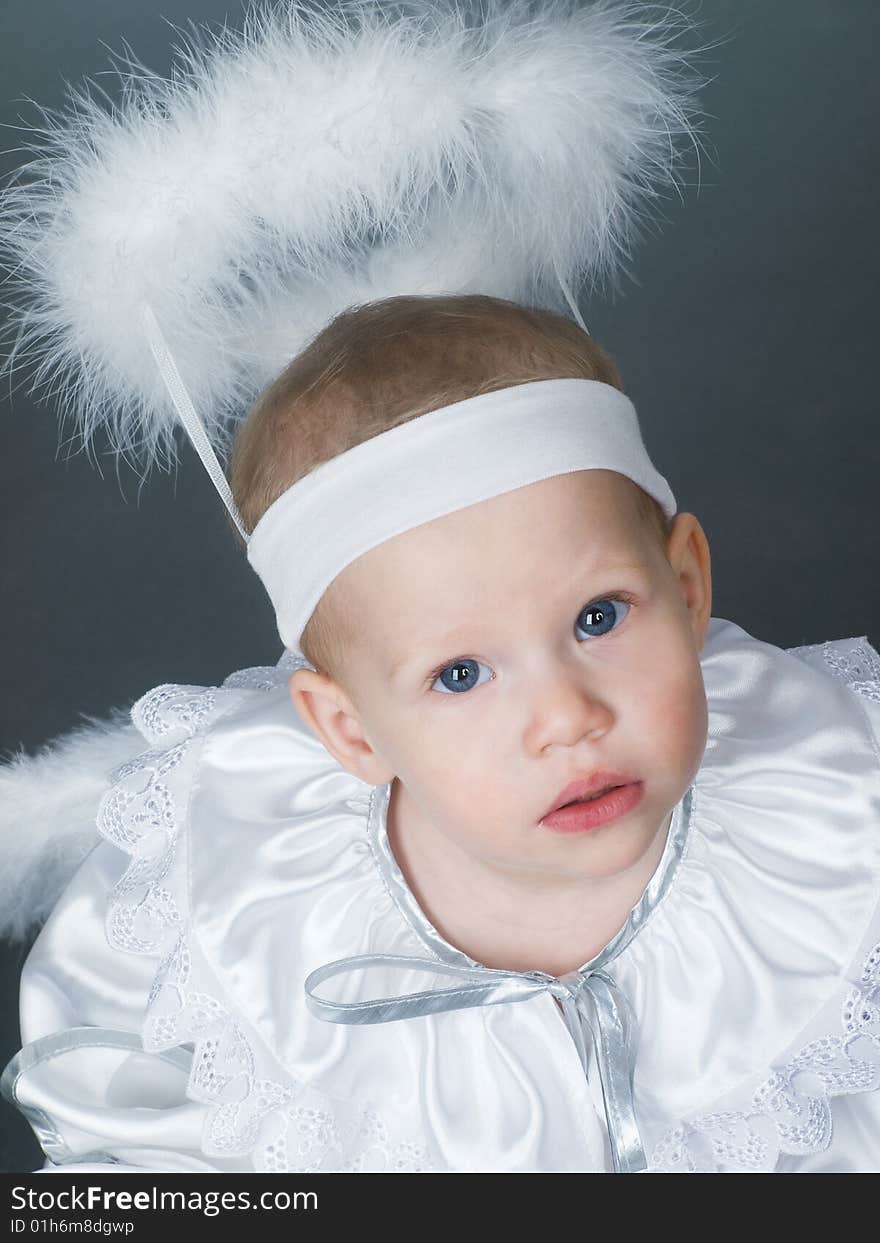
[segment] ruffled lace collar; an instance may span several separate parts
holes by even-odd
[[[826,670],[752,638],[732,623],[713,618],[702,659],[710,719],[705,759],[693,787],[675,809],[660,864],[622,929],[587,966],[608,963],[638,1015],[642,1038],[635,1077],[640,1123],[655,1168],[727,1168],[770,1168],[781,1151],[812,1151],[827,1140],[818,1124],[792,1148],[779,1115],[792,1100],[791,1076],[804,1067],[800,1033],[819,1030],[845,1065],[822,1089],[829,1095],[876,1085],[869,1073],[854,1066],[846,1043],[876,1020],[880,989],[880,931],[875,927],[880,859],[880,783],[874,734],[849,676],[830,679]],[[305,1054],[299,1029],[304,974],[332,960],[359,952],[421,954],[478,969],[480,965],[444,940],[422,912],[390,850],[385,819],[391,786],[371,788],[340,769],[308,731],[290,721],[286,663],[278,669],[234,676],[224,685],[279,692],[215,708],[217,689],[159,688],[135,707],[135,719],[150,741],[174,744],[177,713],[191,737],[210,721],[190,808],[191,936],[234,1001],[281,1063],[294,1069]],[[777,1130],[756,1136],[743,1121],[757,1111]],[[293,951],[291,979],[281,988],[277,968]],[[732,1117],[748,1134],[735,1146],[725,1128]],[[322,1065],[342,1048],[328,1029]],[[114,839],[127,850],[132,830],[122,824]],[[721,1099],[736,1106],[721,1114],[704,1112]],[[770,1089],[780,1076],[789,1096]],[[824,1116],[809,1097],[810,1117]],[[694,1157],[696,1135],[704,1155]]]

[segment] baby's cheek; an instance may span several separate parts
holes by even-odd
[[[643,726],[666,761],[686,764],[700,757],[704,746],[707,721],[706,699],[701,677],[690,672],[670,677],[667,673],[663,675],[658,674],[650,686],[643,686],[643,699],[646,715]]]
[[[678,765],[693,775],[699,766],[705,748],[707,725],[707,710],[704,690],[701,681],[697,684],[691,683],[682,688],[670,708],[669,715],[669,744]]]
[[[440,802],[451,807],[479,802],[493,786],[493,768],[490,748],[460,730],[448,737],[445,733],[434,735],[423,747],[421,757],[416,763],[420,783]]]

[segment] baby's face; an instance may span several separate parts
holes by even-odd
[[[492,867],[568,878],[609,876],[636,864],[696,775],[706,743],[707,711],[699,657],[711,609],[708,551],[702,529],[693,515],[678,515],[668,546],[672,563],[637,511],[633,484],[615,472],[593,470],[552,477],[411,529],[357,559],[337,580],[360,623],[341,701],[351,715],[325,718],[342,763],[375,785],[397,777],[414,816],[470,856]],[[540,822],[568,784],[602,770],[622,774],[642,788],[637,806],[590,831],[558,832]]]

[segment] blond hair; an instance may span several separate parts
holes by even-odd
[[[236,435],[230,462],[230,486],[245,528],[250,532],[277,497],[320,464],[379,434],[440,407],[501,388],[543,379],[580,378],[602,381],[623,391],[622,381],[612,360],[596,341],[565,316],[492,296],[476,295],[401,295],[351,307],[336,316],[262,393]],[[342,667],[349,624],[344,601],[332,582],[305,628],[299,644],[308,660],[322,673]],[[634,484],[640,514],[664,545],[669,525],[659,503]]]

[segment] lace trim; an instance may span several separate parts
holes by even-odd
[[[193,735],[205,726],[216,703],[216,691],[212,688],[166,684],[155,688],[135,703],[131,710],[132,721],[150,743],[156,743],[173,733],[182,731],[188,735]]]
[[[868,641],[866,635],[848,639],[827,641],[823,643],[808,645],[787,649],[789,653],[812,662],[812,658],[820,658],[830,672],[841,679],[862,696],[875,702],[880,702],[880,655]]]
[[[749,1112],[728,1111],[709,1114],[670,1128],[654,1149],[649,1172],[717,1173],[722,1172],[771,1172],[781,1154],[802,1155],[825,1151],[831,1144],[833,1127],[830,1100],[837,1096],[875,1090],[880,1086],[880,941],[871,948],[864,963],[859,984],[848,990],[841,1011],[842,1036],[824,1036],[808,1042],[784,1067],[771,1073],[752,1094]],[[868,1040],[868,1047],[861,1056],[850,1051],[858,1040]]]
[[[276,666],[256,666],[237,671],[228,676],[223,683],[224,688],[241,688],[271,691],[286,683],[289,679],[290,673],[299,668],[315,669],[304,657],[286,648]]]
[[[258,1168],[263,1172],[348,1173],[389,1172],[401,1173],[437,1172],[425,1149],[407,1140],[391,1145],[385,1124],[376,1110],[367,1105],[342,1121],[319,1105],[314,1107],[302,1106],[277,1112],[259,1151],[260,1161]]]
[[[182,734],[167,750],[149,750],[113,771],[113,783],[98,808],[97,827],[102,836],[131,856],[130,865],[110,895],[106,932],[110,945],[125,952],[162,957],[147,1003],[142,1033],[143,1049],[157,1053],[190,1042],[195,1043],[187,1089],[187,1098],[208,1105],[202,1140],[204,1154],[225,1157],[251,1154],[255,1170],[275,1172],[357,1172],[364,1171],[429,1172],[436,1168],[425,1150],[409,1142],[391,1144],[384,1122],[372,1106],[333,1101],[334,1113],[327,1110],[328,1098],[291,1077],[289,1084],[258,1076],[254,1051],[242,1027],[215,996],[188,988],[191,971],[188,928],[165,882],[174,864],[182,819],[168,777],[177,771],[223,699],[216,688],[163,685],[146,694],[131,708],[134,723],[150,743]],[[284,668],[259,667],[232,674],[222,688],[273,690],[290,676]]]

